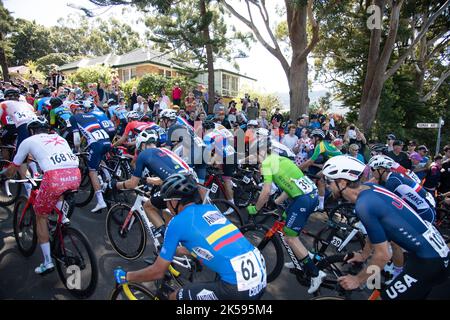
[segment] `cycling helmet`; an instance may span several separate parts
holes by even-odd
[[[356,181],[360,178],[363,173],[365,169],[365,165],[360,161],[350,156],[346,155],[339,155],[331,158],[325,163],[323,169],[323,174],[328,178],[333,179],[343,179],[351,181]]]
[[[268,129],[264,128],[258,128],[255,132],[257,136],[262,137],[264,136],[265,137],[269,136],[270,133]]]
[[[49,103],[52,108],[57,108],[63,104],[63,102],[60,98],[56,97],[57,98],[51,98],[49,101]]]
[[[177,173],[168,177],[164,182],[161,189],[160,193],[165,201],[170,200],[193,199],[193,197],[198,191],[197,183],[192,175],[188,174]]]
[[[84,103],[81,101],[78,100],[73,102],[70,105],[70,109],[72,113],[76,113],[74,112],[81,109],[82,111],[84,108]]]
[[[368,165],[373,169],[377,169],[382,168],[390,170],[394,165],[395,163],[395,161],[391,158],[387,156],[383,155],[376,155],[369,160]]]
[[[369,149],[374,152],[379,152],[383,153],[387,151],[387,146],[385,144],[378,143],[376,144],[375,144]]]
[[[257,120],[250,120],[249,122],[248,120],[247,126],[253,126],[258,127],[259,125]]]
[[[50,127],[45,117],[41,116],[37,116],[39,117],[33,117],[33,119],[27,124],[27,128],[31,136],[32,133],[30,131],[30,130],[43,129],[49,129]]]
[[[127,117],[128,121],[139,120],[141,118],[141,114],[137,113],[139,112],[134,111],[129,111],[126,115],[126,119]]]
[[[10,100],[15,98],[19,100],[20,94],[19,90],[12,88],[4,91],[4,99],[6,100]]]
[[[166,110],[162,110],[160,114],[160,118],[164,119],[164,118],[172,120],[175,120],[177,116],[176,111],[172,109],[164,109]]]
[[[205,120],[202,125],[205,130],[208,130],[215,129],[215,123],[213,121],[209,120]]]
[[[111,98],[111,100],[110,98],[107,102],[108,105],[116,105],[117,103],[117,101],[116,100]]]
[[[47,97],[51,96],[51,91],[47,88],[43,88],[45,89],[40,90],[39,95],[42,97]]]
[[[95,104],[89,100],[85,100],[84,102],[83,100],[83,107],[85,111],[88,111],[94,108],[95,106]]]
[[[142,131],[138,136],[136,139],[136,147],[139,151],[143,143],[156,143],[158,140],[158,134],[153,130],[149,130],[147,131]]]
[[[139,119],[139,121],[146,122],[151,122],[153,120],[151,114],[143,114]]]
[[[325,139],[325,134],[323,130],[319,129],[314,129],[311,133],[311,137],[317,137],[321,139]]]

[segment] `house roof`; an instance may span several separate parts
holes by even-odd
[[[23,65],[21,66],[12,67],[8,68],[8,72],[11,73],[18,73],[23,74],[28,72],[29,70],[29,68]]]

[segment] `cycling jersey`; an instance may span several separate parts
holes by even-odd
[[[398,196],[404,200],[424,219],[432,223],[435,217],[435,212],[434,208],[436,204],[434,199],[432,195],[425,190],[422,186],[418,184],[411,179],[401,174],[397,173],[389,173],[386,181],[384,187]]]
[[[91,114],[95,116],[95,117],[100,123],[102,127],[110,136],[111,138],[111,134],[116,132],[116,129],[114,124],[107,116],[103,111],[97,109],[96,111],[95,109],[90,112],[87,114]]]
[[[180,172],[189,172],[190,170],[189,166],[180,158],[171,151],[165,148],[149,148],[139,153],[136,163],[136,167],[133,176],[141,178],[145,169],[147,169],[150,175],[154,175],[164,180],[173,174]]]
[[[72,115],[71,111],[70,111],[69,107],[62,105],[56,108],[55,108],[50,111],[50,125],[56,125],[56,121],[59,120],[64,126],[65,127],[71,127],[71,124],[69,120]]]
[[[217,125],[214,129],[210,130],[204,135],[203,140],[206,146],[206,149],[210,152],[214,150],[220,156],[227,157],[231,156],[235,154],[234,143],[234,135],[227,129],[221,125]]]
[[[18,101],[5,101],[0,104],[0,117],[3,125],[11,124],[15,124],[16,128],[22,125],[27,123],[36,116],[34,110],[32,106],[26,102]]]
[[[72,132],[80,132],[87,140],[88,146],[95,142],[100,141],[102,142],[109,141],[109,136],[106,131],[102,128],[101,124],[93,114],[77,114],[71,116],[70,120]]]
[[[296,166],[294,162],[287,158],[274,154],[269,154],[262,163],[261,171],[264,178],[264,183],[274,183],[282,190],[287,193],[291,199],[304,194],[308,194],[318,189],[313,182]]]
[[[402,174],[410,178],[416,182],[417,184],[421,184],[422,181],[421,180],[414,172],[408,169],[407,169],[396,162],[394,162],[391,168],[392,173],[393,172]]]
[[[205,144],[201,138],[196,135],[193,128],[186,122],[186,123],[179,117],[177,117],[177,122],[168,128],[167,135],[167,140],[166,144],[171,147],[177,142],[181,141],[183,148],[183,158],[187,160],[188,164],[195,165],[204,163],[203,155],[203,151]]]
[[[153,130],[157,132],[159,139],[158,139],[161,144],[166,143],[167,137],[167,135],[163,128],[160,127],[160,126],[153,122],[147,122],[133,121],[128,123],[123,134],[124,136],[128,136],[130,139],[134,139],[141,132],[147,130]]]
[[[275,139],[271,139],[271,151],[278,154],[278,155],[289,158],[292,160],[295,159],[295,155],[292,151],[291,149],[290,149],[285,145],[279,142]]]
[[[168,224],[160,257],[168,261],[172,261],[179,243],[188,249],[198,258],[200,262],[219,275],[221,280],[231,284],[236,284],[239,291],[250,290],[259,287],[264,288],[266,284],[266,274],[264,258],[260,253],[227,218],[220,213],[214,205],[199,205],[193,204],[188,206],[171,220]],[[247,275],[246,268],[250,268],[251,272]]]
[[[39,100],[37,104],[37,111],[41,112],[48,110],[47,107],[51,98],[52,97],[44,97],[40,99]],[[42,110],[45,108],[47,110]]]
[[[372,243],[376,244],[388,241],[392,241],[396,243],[411,254],[423,259],[446,258],[448,254],[449,249],[439,233],[432,224],[424,220],[416,213],[413,208],[396,195],[383,187],[370,183],[364,183],[370,188],[360,192],[355,204],[355,210],[357,215],[363,224]]]
[[[117,106],[113,106],[109,107],[108,111],[110,115],[111,119],[114,115],[115,116],[120,120],[125,120],[126,122],[126,115],[128,112],[125,106],[115,105]]]
[[[79,162],[78,157],[75,156],[66,140],[56,134],[37,134],[25,139],[19,147],[16,155],[13,161],[14,165],[19,166],[23,163],[30,153],[38,163],[40,168],[45,172],[49,170],[74,168],[78,168]]]
[[[334,145],[327,141],[320,141],[318,145],[315,146],[314,152],[310,159],[314,161],[316,161],[319,156],[323,154],[326,160],[327,159],[328,159],[338,155],[342,155],[341,151],[338,150]]]

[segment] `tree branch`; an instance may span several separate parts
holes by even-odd
[[[425,61],[427,61],[431,58],[439,51],[443,48],[446,47],[450,40],[450,35],[440,43],[425,57]]]
[[[410,53],[414,48],[417,43],[421,40],[423,36],[425,36],[429,28],[434,22],[437,17],[450,5],[450,0],[447,0],[429,19],[426,24],[423,25],[419,34],[404,53],[392,67],[385,72],[384,79],[386,80],[394,74],[400,67],[404,62],[406,58],[410,55]]]
[[[442,73],[440,78],[433,87],[431,91],[423,97],[419,100],[423,102],[424,102],[428,101],[431,97],[439,88],[442,84],[450,75],[450,68],[448,69]]]

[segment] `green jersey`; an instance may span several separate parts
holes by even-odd
[[[302,172],[293,161],[285,157],[280,156],[277,154],[270,154],[262,163],[262,174],[264,177],[264,183],[274,183],[282,190],[287,193],[290,198],[294,198],[300,195],[306,194],[316,190],[315,184],[306,176]]]
[[[314,152],[310,159],[314,161],[322,154],[324,155],[325,159],[331,158],[338,155],[342,155],[342,152],[337,149],[334,145],[327,141],[322,141],[315,147]]]

